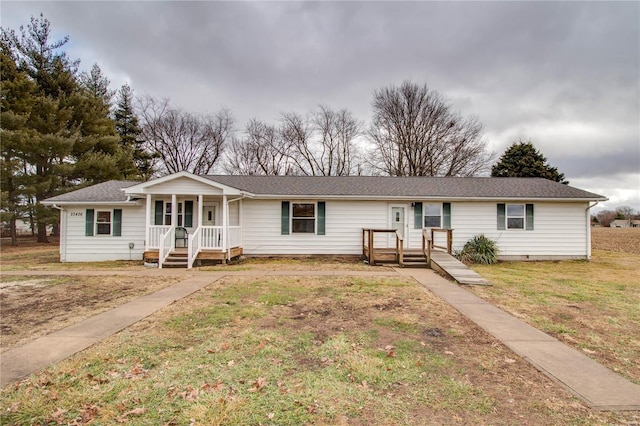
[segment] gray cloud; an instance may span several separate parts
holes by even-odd
[[[442,92],[464,115],[477,115],[485,127],[486,139],[498,155],[516,138],[530,139],[575,185],[578,181],[584,189],[629,194],[630,203],[640,199],[640,151],[640,4],[636,2],[201,2],[69,2],[21,3],[3,2],[2,26],[14,28],[28,22],[29,15],[43,12],[59,35],[70,34],[69,54],[82,59],[84,68],[97,61],[117,86],[129,80],[136,92],[171,98],[174,103],[192,111],[214,111],[224,104],[233,110],[240,129],[252,116],[273,121],[282,111],[306,111],[320,104],[349,109],[365,122],[369,118],[372,90],[409,79]],[[631,178],[608,179],[614,172]]]

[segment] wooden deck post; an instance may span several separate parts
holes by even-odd
[[[375,265],[374,252],[374,233],[370,228],[368,237],[369,241],[369,264],[371,265]]]

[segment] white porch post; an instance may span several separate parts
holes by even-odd
[[[228,244],[228,229],[227,222],[228,224],[227,211],[227,196],[223,194],[222,201],[222,217],[223,239],[223,246],[222,248],[224,252],[227,248]]]
[[[172,194],[171,203],[171,225],[174,230],[177,225],[177,196],[174,192],[174,194]],[[172,238],[171,246],[173,251],[175,248],[175,238],[176,237]]]
[[[145,218],[146,216],[145,223],[145,250],[149,250],[149,239],[150,235],[151,217],[151,194],[147,194],[146,199]]]
[[[199,229],[202,225],[203,207],[203,196],[204,195],[200,194],[198,196],[198,219],[197,221],[198,227]]]

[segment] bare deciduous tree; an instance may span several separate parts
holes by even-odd
[[[150,151],[157,156],[160,161],[158,169],[167,173],[186,171],[196,174],[208,174],[220,158],[227,142],[232,133],[234,121],[230,110],[224,108],[214,115],[202,115],[189,113],[178,108],[172,108],[167,100],[160,100],[149,97],[145,97],[139,100],[140,115],[142,120],[142,132]]]
[[[273,175],[292,174],[292,168],[289,161],[288,151],[281,136],[275,127],[254,119],[248,123],[245,132],[245,137],[241,139],[234,139],[227,151],[227,159],[224,169],[226,173],[246,175]]]
[[[358,163],[359,153],[355,141],[361,133],[362,124],[357,120],[346,109],[335,111],[325,106],[320,106],[318,110],[312,112],[308,119],[293,113],[283,114],[281,131],[282,135],[291,151],[290,156],[291,160],[296,166],[300,174],[316,176],[346,176],[360,173],[360,168]]]
[[[374,166],[384,173],[394,176],[471,176],[487,169],[490,157],[482,137],[482,126],[475,117],[466,118],[451,110],[451,107],[438,92],[429,90],[426,85],[422,86],[406,81],[399,87],[391,86],[374,91],[373,108],[373,119],[369,134],[375,146],[374,157]]]

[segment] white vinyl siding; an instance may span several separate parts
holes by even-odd
[[[281,200],[254,200],[244,199],[242,209],[243,215],[242,220],[243,242],[244,254],[251,255],[342,254],[360,255],[362,251],[362,228],[386,229],[389,225],[388,217],[389,203],[380,201],[326,201],[325,208],[325,235],[298,233],[281,234]],[[382,244],[381,236],[386,240],[386,235],[376,235],[377,240]]]
[[[586,202],[566,203],[559,203],[527,201],[534,205],[534,229],[529,231],[508,229],[500,230],[496,229],[496,202],[452,202],[452,208],[453,248],[459,250],[470,239],[476,235],[482,234],[498,242],[501,258],[518,257],[547,258],[567,256],[572,257],[587,257],[589,253],[589,241],[585,210],[587,206]]]
[[[222,190],[190,178],[185,177],[182,177],[147,187],[146,193],[155,194],[168,194],[191,195],[196,195],[200,194],[209,195],[222,195]]]
[[[145,249],[145,206],[103,206],[95,207],[95,218],[99,218],[99,213],[105,211],[111,212],[111,221],[113,221],[113,209],[122,209],[121,224],[121,236],[96,235],[92,236],[86,236],[86,209],[94,206],[66,207],[62,213],[64,217],[64,229],[60,230],[64,233],[65,242],[61,246],[61,261],[71,262],[119,260],[129,260],[131,255],[131,260],[141,260]],[[134,248],[129,250],[129,242],[134,243]],[[111,223],[109,232],[113,233],[113,223]]]

